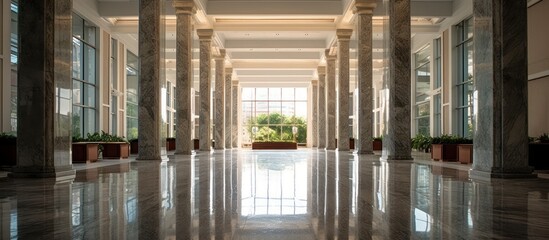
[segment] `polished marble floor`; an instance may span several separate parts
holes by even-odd
[[[74,180],[61,182],[43,180],[0,178],[0,239],[263,239],[470,239],[549,239],[549,180],[543,178],[522,180],[505,180],[486,182],[469,179],[467,170],[469,166],[428,161],[428,155],[416,153],[414,162],[379,162],[379,155],[356,155],[331,151],[303,149],[295,151],[267,151],[231,150],[202,153],[191,156],[170,156],[170,160],[165,162],[127,161],[106,161],[93,165],[75,165],[77,172]]]

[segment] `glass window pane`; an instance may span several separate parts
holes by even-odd
[[[84,33],[83,26],[83,19],[77,15],[75,14],[73,14],[72,23],[73,36],[83,39],[83,31]]]
[[[79,81],[73,81],[73,104],[82,104],[83,96],[83,83],[82,83]]]
[[[255,98],[255,88],[242,88],[242,101],[250,100],[254,100]]]
[[[73,106],[72,121],[72,136],[77,137],[84,137],[86,136],[82,134],[82,109],[81,107]]]
[[[306,118],[307,114],[307,102],[296,102],[295,105],[296,105],[295,114],[296,116]]]
[[[307,99],[308,92],[307,88],[295,88],[295,100],[302,100],[306,101]]]
[[[416,117],[429,116],[430,112],[430,106],[429,102],[428,102],[421,104],[417,105],[416,110]]]
[[[294,88],[283,88],[281,89],[282,93],[282,100],[294,100]]]
[[[83,49],[83,45],[81,41],[75,38],[73,38],[73,42],[72,61],[72,77],[78,79],[83,79],[82,73],[82,69]]]
[[[96,66],[95,57],[95,48],[93,48],[87,45],[85,45],[85,57],[86,55],[85,61],[86,67],[85,72],[86,70],[85,80],[90,83],[95,84],[96,82],[95,70],[96,72],[95,64]]]
[[[268,88],[256,88],[256,100],[268,100]]]
[[[96,94],[95,90],[95,86],[88,84],[84,84],[84,92],[85,90],[84,99],[84,105],[92,107],[95,107],[96,105],[95,93]]]
[[[294,116],[295,110],[295,103],[293,102],[282,102],[281,104],[282,110],[282,114],[287,117],[292,116]]]
[[[96,116],[95,109],[85,108],[84,111],[84,132],[85,134],[89,133],[93,133],[96,132],[95,124],[96,122]]]
[[[138,69],[138,57],[134,54],[131,52],[127,51],[127,64],[130,68],[137,69]]]
[[[89,23],[90,22],[85,21],[84,24],[84,29],[85,33],[84,40],[88,43],[93,46],[95,46],[96,42],[96,28]]]
[[[281,88],[269,88],[269,100],[281,100]]]

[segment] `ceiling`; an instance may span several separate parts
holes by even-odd
[[[194,17],[195,29],[214,28],[214,44],[216,49],[221,48],[226,49],[227,55],[226,65],[234,69],[233,79],[253,83],[289,83],[293,82],[308,83],[317,77],[316,70],[318,66],[325,65],[324,56],[325,49],[335,48],[336,37],[335,33],[338,28],[354,28],[353,0],[195,0],[197,11]],[[411,0],[412,34],[437,33],[443,20],[453,14],[454,0]],[[138,19],[137,14],[138,0],[97,0],[98,12],[101,17],[108,20],[112,25],[111,30],[121,34],[128,34],[138,39],[137,33]],[[382,20],[381,15],[386,11],[382,0],[378,0],[378,6],[374,13],[374,75],[382,65]],[[166,1],[166,12],[169,16],[167,22],[167,31],[166,56],[169,68],[175,67],[175,17],[171,1]],[[354,74],[356,65],[356,51],[351,48],[351,74]],[[198,41],[195,33],[194,60],[198,60]],[[354,35],[350,46],[357,44]],[[176,72],[172,69],[168,74]]]

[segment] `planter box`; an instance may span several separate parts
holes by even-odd
[[[293,142],[253,142],[252,145],[252,149],[297,149],[297,143]]]
[[[87,163],[96,162],[98,158],[98,149],[99,143],[81,142],[75,142],[77,143],[72,143],[72,163]]]
[[[436,161],[440,160],[445,161],[457,161],[457,148],[458,144],[432,144],[432,159]]]
[[[0,144],[0,166],[15,166],[17,157],[16,158],[17,152],[16,143],[14,142],[12,143],[4,143]]]
[[[176,147],[175,145],[175,141],[177,140],[173,139],[167,139],[166,142],[166,147],[167,151],[174,151]]]
[[[461,164],[469,164],[473,163],[473,144],[459,144],[458,147],[458,159]]]
[[[100,143],[103,147],[103,159],[117,159],[128,158],[130,152],[129,148],[130,144],[129,143],[121,142],[110,142],[108,143]]]
[[[549,169],[549,143],[530,143],[529,146],[529,153],[528,162],[529,166],[530,166],[537,170],[545,170]]]
[[[138,154],[138,143],[137,141],[133,141],[131,142],[130,143],[130,153],[133,154]]]
[[[374,140],[372,143],[373,147],[372,145],[374,151],[381,151],[382,149],[382,141],[380,140]]]

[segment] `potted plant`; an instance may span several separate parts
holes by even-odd
[[[72,138],[72,163],[89,163],[98,161],[99,146],[99,142],[94,139],[90,139],[82,138],[77,136]]]
[[[537,170],[542,169],[549,169],[549,161],[547,161],[549,154],[549,135],[546,133],[544,133],[535,139],[530,138],[531,142],[529,144],[529,159],[528,161],[530,166]]]
[[[458,147],[458,161],[462,164],[471,164],[473,161],[473,140],[469,139],[462,139],[459,144]]]
[[[167,151],[174,151],[176,147],[175,146],[176,142],[175,144],[176,139],[172,137],[166,139],[166,147]]]
[[[17,140],[16,136],[10,134],[4,133],[0,133],[0,165],[5,166],[12,166],[16,165],[16,140]]]
[[[130,153],[130,144],[122,137],[117,136],[106,133],[103,130],[100,135],[97,133],[93,134],[96,136],[99,135],[100,140],[102,148],[102,155],[103,159],[117,159],[128,158]]]
[[[372,147],[374,151],[381,151],[382,149],[382,136],[378,137],[374,137],[372,141],[372,145],[373,145]]]
[[[431,147],[432,145],[432,159],[436,161],[440,160],[445,161],[457,161],[458,157],[458,152],[457,145],[465,141],[465,139],[460,137],[448,135],[443,135],[440,137],[433,137]]]
[[[421,134],[419,134],[415,137],[411,139],[412,148],[417,150],[418,151],[423,151],[427,153],[428,152],[431,150],[431,143],[433,138],[430,138],[432,137]]]

